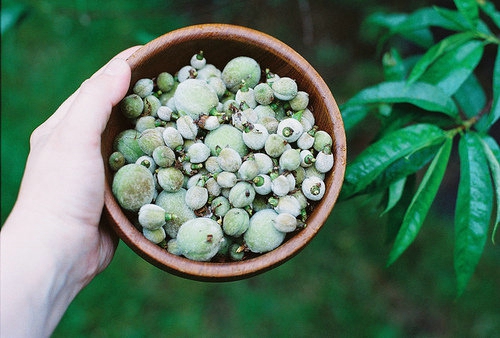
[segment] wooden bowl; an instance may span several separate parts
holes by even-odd
[[[299,89],[308,92],[310,96],[310,108],[314,113],[317,126],[331,134],[334,141],[333,153],[335,160],[334,168],[327,175],[325,180],[326,192],[322,200],[317,204],[307,220],[307,227],[296,233],[274,250],[256,257],[237,262],[221,263],[192,261],[181,256],[176,256],[147,240],[134,226],[119,206],[112,193],[111,188],[113,174],[106,164],[105,199],[104,215],[119,237],[140,256],[157,267],[173,274],[187,278],[202,281],[228,281],[242,279],[264,272],[283,263],[295,255],[307,245],[325,223],[335,203],[341,188],[346,164],[346,144],[343,123],[337,104],[328,87],[312,66],[300,55],[284,43],[264,33],[247,28],[224,24],[202,24],[179,29],[168,33],[148,43],[135,52],[128,60],[132,70],[131,84],[144,77],[152,78],[164,70],[173,73],[189,62],[191,56],[202,49],[208,61],[221,69],[230,59],[242,55],[252,57],[260,64],[262,69],[269,68],[273,73],[295,79]],[[102,152],[105,163],[112,152],[113,140],[120,131],[131,128],[130,124],[115,107],[103,135]]]

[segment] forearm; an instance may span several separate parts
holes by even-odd
[[[83,286],[84,282],[70,273],[73,267],[67,253],[57,252],[61,247],[53,246],[47,238],[37,233],[36,228],[40,228],[29,215],[18,210],[13,211],[0,231],[0,267],[0,337],[47,337],[51,335],[70,303]]]

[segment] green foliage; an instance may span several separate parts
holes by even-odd
[[[379,48],[383,48],[397,37],[422,49],[423,54],[413,55],[393,47],[383,57],[385,81],[362,90],[340,107],[348,131],[373,115],[381,121],[381,129],[375,140],[348,165],[340,198],[346,199],[365,194],[369,196],[384,191],[382,215],[388,213],[389,227],[389,239],[393,242],[387,265],[398,259],[415,240],[432,205],[446,171],[453,145],[457,144],[460,163],[460,175],[455,213],[455,238],[454,261],[458,296],[463,293],[480,259],[491,226],[493,244],[500,219],[500,149],[496,140],[488,134],[491,127],[500,117],[500,13],[490,1],[454,0],[456,10],[437,7],[420,9],[411,14],[373,14],[365,23],[378,32],[380,39]],[[487,48],[495,48],[497,55],[494,63],[482,65],[489,67],[492,92],[488,93],[476,74]],[[433,34],[436,27],[445,32],[438,40]],[[420,180],[416,179],[420,171],[425,171]]]

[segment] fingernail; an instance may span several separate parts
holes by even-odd
[[[126,62],[122,59],[114,58],[116,59],[113,59],[109,62],[104,71],[107,74],[112,75],[116,75],[123,72],[124,62]]]

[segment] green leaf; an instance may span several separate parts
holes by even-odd
[[[386,52],[383,56],[382,60],[384,72],[384,77],[386,81],[400,81],[405,79],[407,71],[404,61],[400,54],[396,49],[392,48],[389,52]]]
[[[482,254],[488,233],[488,229],[492,213],[492,201],[493,197],[492,184],[487,161],[481,140],[477,133],[471,131],[463,134],[459,141],[460,175],[455,215],[455,244],[454,263],[457,282],[457,292],[460,296],[465,289],[477,265]]]
[[[438,140],[440,141],[416,150],[410,154],[402,157],[393,162],[364,189],[357,194],[376,193],[385,189],[401,179],[417,172],[430,162],[435,156],[441,144],[442,140]]]
[[[27,7],[21,4],[18,4],[7,7],[1,9],[1,34],[3,37],[4,33],[15,26],[27,12]]]
[[[411,72],[408,78],[408,83],[412,83],[417,81],[432,64],[440,57],[444,54],[455,49],[474,38],[474,34],[471,32],[465,32],[463,33],[458,33],[447,37],[442,40],[438,43],[431,47],[417,63]]]
[[[394,207],[390,209],[387,215],[387,226],[385,243],[388,244],[394,241],[401,226],[403,219],[415,193],[416,180],[416,174],[413,174],[406,177],[406,180],[404,190],[400,199]]]
[[[471,118],[479,114],[483,110],[487,103],[487,98],[484,90],[481,84],[478,80],[476,76],[472,73],[467,79],[454,94],[454,98],[461,110],[467,118]]]
[[[486,115],[486,131],[500,118],[500,44],[497,49],[497,53],[494,67],[493,72],[493,101],[490,113]]]
[[[386,82],[364,89],[349,100],[345,105],[359,105],[381,103],[409,103],[419,107],[425,110],[443,113],[455,119],[458,115],[458,110],[453,100],[440,89],[435,86],[425,83],[419,82],[408,84],[402,81]]]
[[[388,198],[387,205],[383,212],[380,214],[383,215],[392,209],[400,200],[403,195],[404,190],[406,182],[406,177],[404,177],[400,179],[391,184],[388,189]]]
[[[460,31],[467,31],[475,28],[479,31],[486,34],[491,34],[491,32],[486,24],[482,20],[478,20],[477,27],[473,27],[464,15],[460,12],[440,7],[435,6],[436,11],[444,18],[442,19],[448,20],[450,24],[450,29]]]
[[[489,16],[498,28],[500,28],[500,12],[497,11],[493,3],[489,1],[485,1],[479,4],[481,9],[482,10]]]
[[[387,134],[364,150],[347,168],[344,182],[341,193],[341,198],[348,199],[364,189],[370,184],[393,163],[421,149],[443,141],[446,134],[442,129],[430,124],[416,124]]]
[[[476,27],[478,23],[479,19],[479,11],[478,4],[476,0],[454,0],[454,2],[459,11],[465,17],[472,27]]]
[[[472,73],[480,61],[484,50],[484,45],[482,41],[473,40],[467,42],[453,50],[443,55],[434,62],[421,77],[420,81],[432,84],[442,89],[445,94],[450,96],[454,94],[462,84]]]
[[[392,249],[390,253],[387,265],[392,264],[408,247],[415,239],[424,221],[432,203],[436,195],[444,175],[449,159],[452,147],[452,138],[448,137],[434,158],[424,176],[415,195],[412,200],[404,217],[403,222],[396,238]]]
[[[489,136],[483,136],[482,141],[485,154],[488,160],[492,178],[494,186],[494,190],[496,205],[496,215],[494,218],[494,228],[492,234],[492,241],[495,245],[495,238],[500,222],[500,148],[494,139]]]
[[[362,105],[351,105],[349,106],[340,106],[340,109],[344,125],[345,131],[349,131],[362,121],[368,115],[370,110],[368,106]]]

